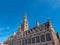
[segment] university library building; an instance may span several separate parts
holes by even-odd
[[[3,44],[4,45],[60,45],[59,42],[60,44],[60,35],[59,37],[58,33],[55,32],[53,27],[52,26],[51,22],[48,18],[48,21],[41,25],[41,24],[38,23],[40,22],[36,22],[36,26],[31,29],[28,29],[28,23],[26,14],[25,13],[24,20],[22,22],[20,27],[19,27],[17,32],[15,33],[14,31],[14,34],[6,40]]]

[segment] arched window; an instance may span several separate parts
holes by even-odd
[[[32,43],[35,43],[35,37],[32,37]]]
[[[41,35],[41,42],[45,42],[45,35]]]
[[[27,45],[27,39],[25,39],[25,45]]]
[[[22,45],[24,45],[24,40],[22,40]]]
[[[38,36],[36,36],[36,43],[40,43],[40,37]]]
[[[28,44],[31,44],[31,38],[28,39]]]

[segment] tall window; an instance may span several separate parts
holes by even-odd
[[[19,45],[21,45],[21,40],[19,40]]]
[[[35,37],[32,37],[32,43],[35,43]]]
[[[31,44],[31,38],[28,39],[28,44]]]
[[[27,39],[25,39],[25,45],[27,45]]]
[[[27,36],[27,32],[26,30],[26,34]]]
[[[38,36],[36,36],[36,43],[39,43],[40,41],[40,37]]]
[[[22,45],[24,45],[24,40],[22,40]]]
[[[51,41],[51,37],[49,32],[47,35],[46,33],[46,39],[47,41]]]
[[[41,35],[41,42],[45,42],[45,35]]]
[[[19,42],[17,40],[17,45],[19,45]]]

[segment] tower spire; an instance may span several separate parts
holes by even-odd
[[[52,24],[51,23],[50,18],[48,18],[48,24],[50,28],[52,28]]]
[[[54,33],[54,30],[52,24],[50,20],[50,18],[48,18],[48,23],[49,29],[51,29]]]
[[[24,19],[21,25],[21,30],[25,31],[28,30],[28,23],[26,13],[24,15]]]
[[[24,20],[26,23],[27,19],[27,16],[25,12],[24,16]]]

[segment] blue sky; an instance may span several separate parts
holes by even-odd
[[[41,25],[42,24],[48,21],[48,17],[49,17],[52,23],[53,27],[57,33],[58,32],[60,35],[60,0],[0,0],[0,43],[2,43],[15,32],[19,31],[17,30],[19,26],[20,26],[24,16],[25,11],[26,13],[28,18],[29,28],[29,29],[33,27],[35,27],[36,23],[36,21],[39,21]]]

